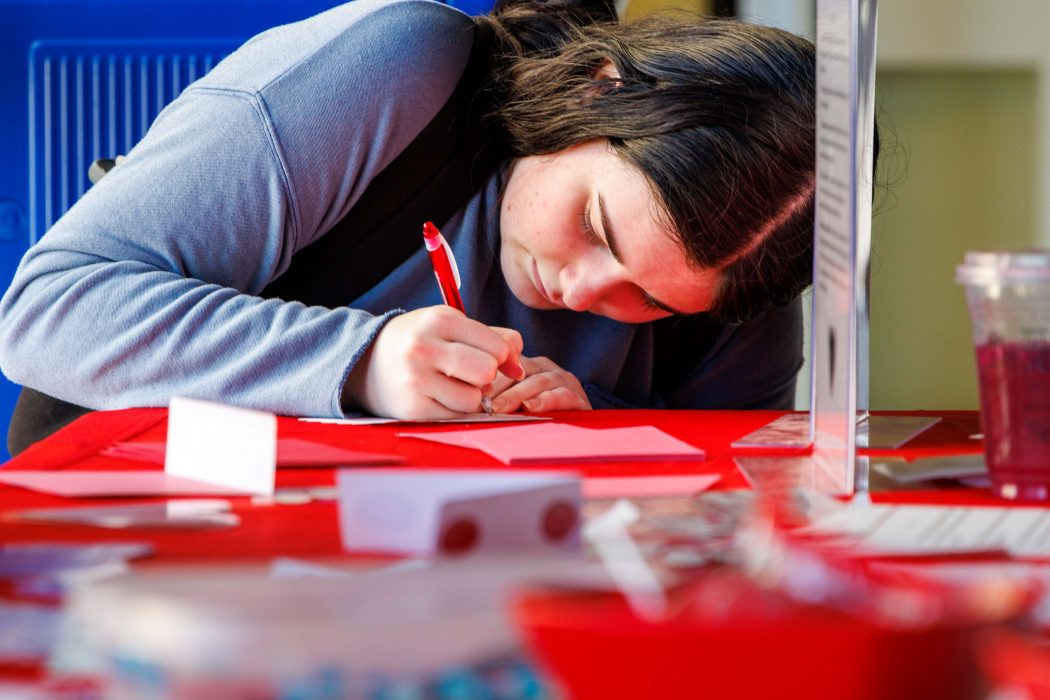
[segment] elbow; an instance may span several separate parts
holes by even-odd
[[[7,378],[16,383],[33,385],[39,381],[40,376],[47,374],[49,339],[53,338],[55,317],[49,312],[56,306],[51,295],[55,287],[53,278],[47,274],[34,274],[33,250],[20,265],[11,284],[0,300],[0,369]]]
[[[0,300],[0,370],[6,378],[21,385],[27,382],[27,349],[32,344],[26,340],[32,333],[31,315],[26,312],[19,303],[17,290],[14,284]],[[30,348],[28,356],[32,357],[33,353]],[[41,350],[37,347],[37,354]]]

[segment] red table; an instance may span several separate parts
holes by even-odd
[[[260,504],[249,498],[229,499],[242,524],[233,528],[207,531],[113,530],[4,522],[1,543],[51,542],[148,541],[156,548],[153,556],[135,562],[136,568],[186,563],[267,561],[277,556],[329,558],[341,555],[336,502],[316,501],[300,505]],[[588,475],[607,476],[710,473],[722,476],[715,489],[746,489],[747,483],[733,463],[733,456],[799,455],[799,450],[734,450],[729,444],[783,414],[773,411],[622,411],[567,412],[551,415],[558,422],[593,428],[652,425],[707,452],[704,462],[633,462],[572,465]],[[161,469],[156,465],[99,455],[100,451],[118,441],[158,442],[165,439],[167,411],[160,408],[90,413],[1,467],[6,470],[130,470]],[[482,469],[505,468],[494,459],[479,451],[398,437],[405,425],[346,426],[303,422],[290,418],[278,419],[278,437],[304,439],[353,450],[400,454],[408,467]],[[970,437],[979,431],[978,413],[971,411],[885,413],[889,415],[939,416],[942,420],[899,450],[860,450],[860,454],[912,458],[949,454],[981,452],[981,442]],[[60,507],[64,505],[120,503],[120,499],[69,500],[0,484],[0,515],[22,509]],[[942,491],[916,490],[876,493],[875,499],[902,502],[1000,503],[987,492],[962,488]],[[328,486],[334,483],[334,469],[278,469],[277,488]],[[412,431],[462,429],[462,425],[411,426]],[[528,469],[564,468],[564,465],[540,464]]]
[[[156,547],[155,561],[270,558],[277,555],[300,556],[333,555],[340,552],[335,503],[318,502],[302,505],[253,505],[249,497],[230,499],[243,524],[237,528],[207,533],[127,532],[7,523],[3,524],[3,542],[120,540],[151,541]],[[553,414],[556,421],[592,428],[651,425],[707,451],[706,462],[604,463],[578,466],[587,475],[617,475],[716,473],[723,476],[716,489],[746,488],[746,483],[731,459],[745,452],[732,450],[729,444],[782,414],[771,411],[635,411],[584,411]],[[99,456],[101,450],[117,441],[162,442],[166,433],[166,409],[133,409],[88,414],[2,466],[10,470],[141,470],[160,467],[135,461]],[[302,422],[291,418],[279,418],[279,437],[296,437],[350,449],[403,455],[407,466],[419,468],[494,468],[504,466],[480,451],[397,437],[405,425],[349,426]],[[910,415],[937,415],[943,419],[900,450],[861,450],[861,454],[902,456],[908,459],[943,454],[981,451],[981,443],[969,437],[978,431],[978,414],[967,410],[935,413],[906,413]],[[23,509],[68,506],[72,500],[0,485],[0,513]],[[913,502],[996,502],[988,493],[963,489],[952,491],[905,491],[876,497]],[[278,469],[277,488],[332,485],[334,469]],[[793,454],[790,450],[747,450],[746,455]],[[411,427],[421,431],[443,431],[462,425]],[[92,503],[120,502],[108,499],[92,499]],[[557,465],[539,465],[528,468],[547,469]]]

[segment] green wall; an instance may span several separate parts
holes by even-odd
[[[878,180],[887,186],[876,194],[872,235],[870,405],[873,409],[977,408],[976,381],[969,322],[962,288],[954,282],[954,270],[968,249],[1032,247],[1036,240],[1036,74],[1024,71],[886,70],[878,69],[876,102],[883,141]]]

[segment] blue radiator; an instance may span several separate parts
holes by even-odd
[[[270,27],[302,19],[339,4],[339,0],[0,0],[0,285],[6,289],[23,254],[88,188],[87,170],[93,160],[128,152],[167,103],[247,38]],[[0,378],[0,431],[5,432],[20,387]],[[472,14],[487,11],[492,0],[452,0],[447,3]],[[0,438],[0,462],[8,457],[5,443]]]
[[[200,77],[240,43],[235,40],[37,40],[29,49],[29,243],[34,243],[89,187],[87,172],[92,160],[127,153],[139,141],[160,111],[190,83]]]

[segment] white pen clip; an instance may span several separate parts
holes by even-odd
[[[456,259],[450,247],[442,234],[438,233],[439,241],[446,254],[454,279],[456,288],[461,290],[461,279]]]

